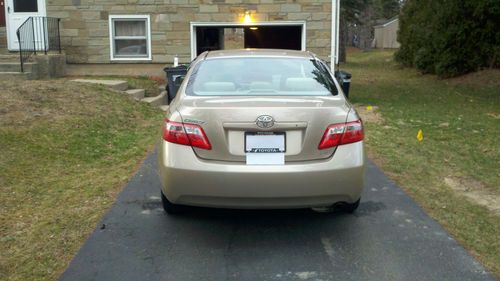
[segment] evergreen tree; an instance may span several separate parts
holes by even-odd
[[[413,66],[425,73],[434,73],[442,77],[451,77],[474,71],[486,67],[499,67],[500,45],[500,0],[450,0],[444,1],[422,0],[407,0],[403,8],[400,18],[400,29],[398,35],[398,40],[401,44],[401,48],[396,54],[396,59],[405,66]]]
[[[375,8],[377,16],[381,18],[389,19],[399,14],[401,4],[399,0],[373,0],[373,4]]]

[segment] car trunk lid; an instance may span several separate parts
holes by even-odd
[[[199,158],[210,160],[244,162],[246,158],[245,147],[245,133],[255,133],[259,132],[274,133],[285,133],[286,150],[285,155],[285,162],[303,161],[323,159],[331,157],[335,150],[335,146],[329,149],[319,150],[318,145],[328,125],[345,122],[350,108],[344,99],[338,96],[290,97],[281,96],[277,97],[268,96],[262,97],[254,96],[250,97],[234,96],[218,97],[214,96],[208,97],[186,96],[178,108],[184,123],[193,123],[202,126],[212,146],[211,150],[193,148]],[[261,128],[256,123],[256,118],[264,115],[271,116],[274,120],[273,126],[269,128]]]

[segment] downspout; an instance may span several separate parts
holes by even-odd
[[[331,61],[330,63],[332,72],[336,72],[335,71],[338,65],[339,45],[339,26],[340,4],[340,0],[332,0],[332,4],[331,23],[331,56],[330,54]]]
[[[339,32],[340,22],[340,0],[336,0],[337,7],[336,10],[336,52],[335,59],[336,59],[335,63],[337,68],[339,67],[339,59],[340,41],[340,36]]]

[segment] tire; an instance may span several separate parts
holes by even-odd
[[[162,203],[164,210],[167,214],[177,214],[183,212],[185,209],[185,207],[180,205],[174,204],[169,201],[163,193],[162,191],[161,193],[161,197]]]

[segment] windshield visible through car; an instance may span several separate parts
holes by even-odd
[[[211,59],[200,62],[193,70],[186,91],[187,95],[208,96],[329,96],[339,94],[328,71],[323,64],[314,59],[294,58],[262,58],[233,58]]]

